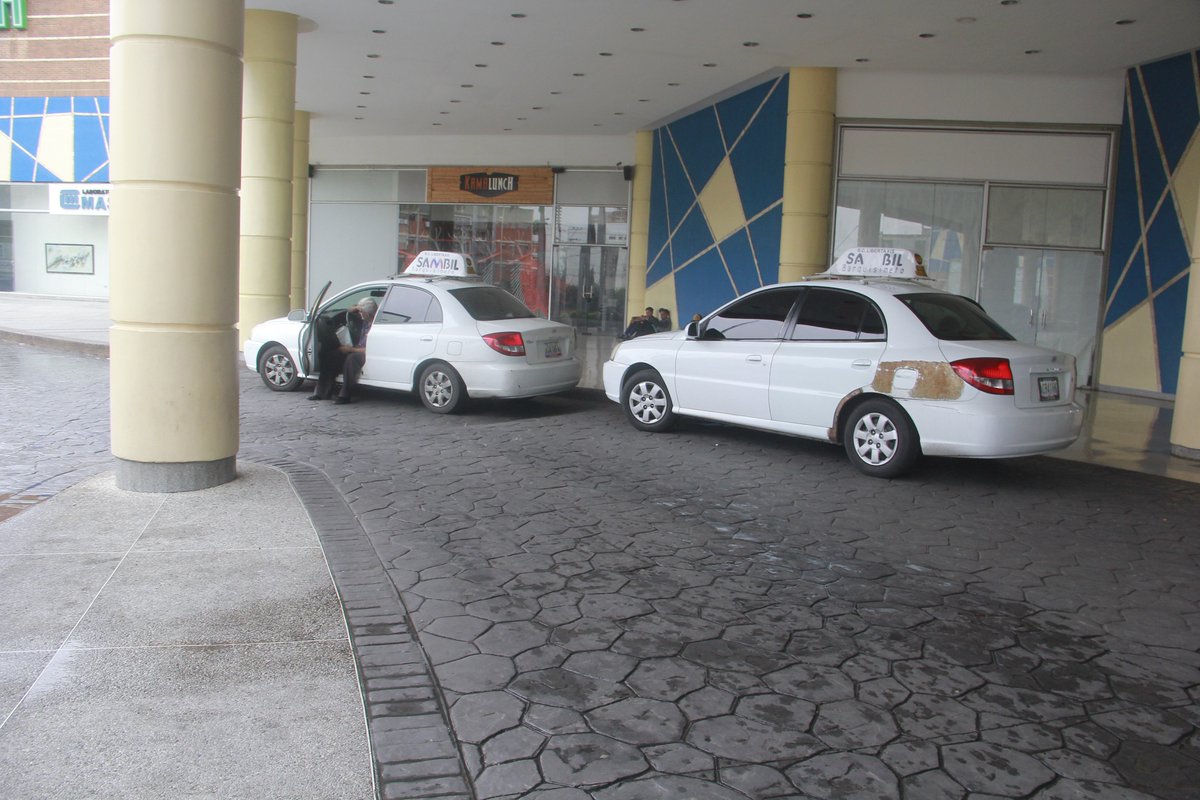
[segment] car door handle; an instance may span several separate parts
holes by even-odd
[[[745,358],[747,362],[761,362],[763,359],[761,355],[753,354],[755,355],[749,355]]]
[[[434,337],[430,336],[423,336],[425,337],[421,337],[421,341],[425,342],[429,342],[434,341]]]
[[[870,367],[873,362],[869,359],[857,359],[852,362],[852,366],[862,368]]]

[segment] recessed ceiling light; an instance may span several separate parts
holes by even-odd
[[[646,29],[643,27],[633,27],[629,29],[632,32],[644,32]]]
[[[512,13],[510,16],[517,19],[521,19],[526,18],[527,15],[525,13],[521,13],[517,12],[519,13]]]
[[[871,60],[868,58],[856,58],[856,63],[867,63]]]
[[[811,19],[814,15],[811,13],[799,13],[795,16],[800,19]]]
[[[680,83],[676,82],[671,82],[667,83],[667,86],[672,87],[677,87],[681,85]]]
[[[355,106],[357,107],[355,108],[364,109],[365,109],[369,106],[360,104]]]
[[[377,59],[380,58],[380,54],[374,53],[370,53],[372,54],[367,54],[367,58],[373,59]]]
[[[585,73],[579,72],[572,73],[573,78],[574,77],[581,77],[585,76]]]
[[[433,122],[432,125],[433,126],[437,127],[442,126],[442,123],[438,122]]]
[[[599,55],[605,57],[610,57],[614,54],[610,52],[600,52]]]
[[[474,88],[474,84],[465,83],[460,85],[460,88]]]
[[[373,28],[372,33],[378,34],[382,34],[386,33],[386,30],[382,29],[374,29]]]
[[[477,68],[485,68],[489,65],[482,63],[476,63],[474,66]]]
[[[747,41],[742,43],[742,46],[746,47],[751,48],[759,46],[759,43],[754,41]]]
[[[1126,18],[1122,19],[1116,20],[1114,24],[1121,26],[1130,25],[1134,24],[1137,20]]]
[[[551,91],[550,94],[553,95],[560,95],[563,93],[560,91]]]
[[[1024,54],[1029,55],[1035,55],[1043,52],[1039,49],[1029,49],[1024,51]]]
[[[360,116],[356,116],[353,118],[357,121],[360,121],[364,119],[364,117]]]
[[[492,40],[491,45],[496,46],[503,46],[505,43],[501,41],[493,41]]]
[[[544,107],[540,106],[535,106],[530,108],[532,109],[530,110],[538,111],[543,110]]]
[[[639,98],[638,102],[643,102],[641,103],[650,102],[650,99],[646,98]]]
[[[372,93],[369,91],[360,91],[359,94],[362,95],[369,95]]]
[[[593,127],[602,127],[602,123],[593,123]]]
[[[512,131],[512,128],[507,127],[502,129],[504,130],[502,131],[508,132]]]
[[[1001,0],[1001,6],[1011,6],[1019,4],[1019,0]]]
[[[617,111],[619,112],[613,112],[613,115],[618,116],[624,115],[624,112]]]
[[[373,79],[377,76],[371,75],[363,75],[362,77],[365,79]]]
[[[708,68],[712,68],[717,66],[717,64],[716,63],[708,62],[710,63],[705,63],[701,66]]]
[[[390,5],[394,4],[395,0],[378,0],[378,3],[382,5]]]
[[[448,101],[453,104],[460,103],[461,103],[461,100],[457,99],[452,99]]]
[[[448,111],[440,111],[439,114],[442,115],[448,115],[451,113]]]
[[[962,24],[972,24],[977,22],[977,18],[969,16],[963,16],[955,19],[956,22]]]
[[[921,33],[918,38],[926,39],[930,39],[935,38],[936,34],[930,33]]]

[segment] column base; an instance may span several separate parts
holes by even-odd
[[[131,461],[117,457],[116,482],[117,488],[128,491],[151,493],[170,493],[192,491],[210,488],[230,482],[236,478],[236,456],[208,462],[178,462],[172,463]]]
[[[1200,449],[1192,448],[1176,444],[1171,444],[1170,448],[1173,455],[1190,460],[1200,461]]]

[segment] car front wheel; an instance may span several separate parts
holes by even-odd
[[[421,399],[426,408],[434,413],[445,414],[452,413],[461,408],[466,399],[466,390],[462,379],[452,367],[443,363],[436,363],[428,366],[422,371],[418,383],[418,391]]]
[[[622,407],[631,424],[637,429],[652,432],[666,431],[674,425],[676,416],[672,408],[672,401],[660,375],[655,370],[648,369],[638,371],[625,382],[622,394]]]
[[[293,391],[299,388],[304,383],[295,363],[286,347],[276,344],[268,348],[259,359],[258,372],[264,384],[271,390],[282,392]]]
[[[867,400],[855,408],[847,419],[843,433],[843,443],[850,461],[862,472],[875,477],[890,478],[900,476],[911,469],[920,453],[919,441],[915,428],[905,412],[894,403],[884,400]]]

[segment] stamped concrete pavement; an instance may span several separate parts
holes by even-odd
[[[242,371],[242,457],[288,468],[323,540],[355,637],[383,796],[631,800],[649,798],[897,798],[1178,799],[1200,797],[1200,486],[1041,457],[999,463],[929,460],[908,480],[864,479],[831,446],[693,422],[666,436],[636,433],[612,404],[589,392],[515,403],[477,403],[465,416],[434,417],[410,397],[372,393],[348,406],[305,402],[302,394],[274,394]],[[9,403],[3,410],[3,448],[50,482],[106,466],[106,433],[92,411],[103,399],[103,383],[75,377],[43,394],[40,359],[7,361],[23,402],[52,406],[54,435],[29,442],[39,418]],[[89,368],[60,362],[60,373],[87,376]]]

